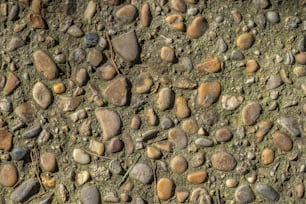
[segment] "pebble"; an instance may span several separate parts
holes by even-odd
[[[299,136],[301,133],[299,129],[299,127],[296,119],[292,117],[281,117],[277,119],[277,123],[283,127],[285,129],[292,135],[295,136]]]
[[[305,52],[306,50],[306,35],[304,35],[304,36],[300,38],[300,41],[299,39],[297,45],[298,49],[302,52]]]
[[[191,158],[190,165],[194,168],[195,168],[199,167],[204,164],[205,160],[205,153],[203,152],[198,152]]]
[[[109,81],[107,80],[112,80],[116,75],[117,73],[114,67],[112,66],[114,65],[109,64],[105,64],[101,66],[102,67],[97,68],[97,73],[99,77],[103,79]]]
[[[11,152],[11,155],[12,159],[17,161],[21,160],[26,156],[29,151],[29,149],[25,147],[14,147]]]
[[[140,21],[143,27],[149,27],[150,23],[151,23],[152,17],[150,6],[148,2],[144,2],[141,8],[140,15]]]
[[[81,86],[87,85],[86,84],[89,79],[89,77],[86,69],[84,68],[82,68],[78,70],[75,75],[75,79],[77,83]]]
[[[12,112],[13,110],[13,106],[12,102],[7,99],[3,99],[1,100],[0,101],[0,111],[3,112],[8,113],[8,114]]]
[[[13,93],[16,88],[21,84],[21,82],[19,78],[14,73],[10,72],[8,75],[5,86],[4,85],[3,92],[4,96],[7,96]]]
[[[187,137],[183,130],[182,130],[178,128],[173,128],[168,131],[168,138],[169,142],[173,143],[178,149],[183,149],[187,147],[188,141]]]
[[[47,174],[43,174],[39,177],[41,177],[42,185],[48,188],[55,188],[56,184],[56,180],[55,177],[51,176],[53,175]]]
[[[183,79],[175,81],[174,81],[172,85],[173,85],[173,87],[186,90],[186,89],[191,90],[197,88],[198,85],[197,81],[192,80],[188,78],[187,79]]]
[[[209,26],[208,23],[205,18],[201,16],[198,16],[194,18],[194,19],[188,27],[187,29],[187,33],[189,37],[193,39],[197,39],[201,37],[208,29]]]
[[[189,119],[186,119],[182,122],[181,127],[184,131],[185,132],[188,134],[195,134],[197,133],[199,128],[198,124],[196,120],[192,118],[187,118]]]
[[[40,199],[39,200],[37,204],[48,204],[52,203],[52,201],[54,194],[52,193],[48,193],[50,194],[47,194]]]
[[[282,151],[288,152],[292,150],[293,146],[293,142],[291,138],[287,135],[285,133],[279,132],[275,132],[272,137],[273,137],[273,141],[274,143],[277,147],[279,149]]]
[[[221,93],[221,86],[219,82],[217,81],[211,81],[209,82],[203,82],[199,85],[198,89],[197,100],[197,104],[205,108],[207,108],[217,101]]]
[[[227,179],[225,183],[227,187],[232,188],[233,188],[237,187],[239,183],[238,180],[237,180],[233,178],[228,178],[230,179]]]
[[[194,203],[213,203],[209,193],[206,189],[199,187],[200,188],[195,188],[192,192],[190,197],[190,201]]]
[[[80,37],[84,36],[84,33],[81,28],[80,29],[77,25],[73,25],[69,27],[67,31],[68,34],[76,38],[80,38]]]
[[[158,117],[155,112],[153,108],[150,107],[146,109],[145,112],[145,116],[147,121],[149,125],[153,126],[157,125],[159,121],[158,122]]]
[[[282,85],[282,83],[281,78],[277,75],[271,75],[268,80],[266,86],[267,89],[273,89],[277,88]]]
[[[84,12],[84,17],[83,15],[85,22],[86,20],[89,24],[91,21],[93,16],[95,15],[97,6],[96,2],[92,1],[91,1],[89,2],[88,2],[87,6]]]
[[[222,128],[220,128],[216,130],[215,137],[218,142],[227,142],[231,140],[233,136],[231,131],[228,128],[224,127]]]
[[[254,73],[260,68],[259,65],[256,60],[248,60],[246,64],[246,69],[245,69],[247,73]]]
[[[39,192],[40,186],[38,180],[33,178],[34,179],[29,179],[23,182],[16,188],[14,190],[12,193],[10,198],[15,202],[24,202],[30,198],[32,196]]]
[[[124,23],[130,23],[134,21],[137,15],[137,9],[134,5],[128,4],[129,5],[125,5],[117,10],[115,14],[116,18],[120,21]]]
[[[153,80],[151,74],[147,72],[142,72],[136,77],[133,90],[134,90],[134,92],[138,94],[142,94],[150,92],[151,88],[153,85]]]
[[[100,193],[97,187],[95,186],[86,186],[81,189],[80,197],[80,201],[81,200],[83,204],[101,204]]]
[[[204,170],[200,170],[198,171],[189,173],[187,177],[188,182],[192,184],[200,184],[206,181],[208,176],[207,172]]]
[[[188,167],[188,163],[185,157],[183,156],[176,156],[171,160],[170,165],[170,167],[172,171],[172,172],[180,174],[185,172],[186,171]]]
[[[153,159],[160,159],[162,156],[162,152],[158,149],[154,147],[150,146],[147,146],[146,151],[148,158]]]
[[[28,16],[31,23],[32,28],[36,29],[40,29],[45,28],[45,25],[44,20],[40,15],[32,14],[32,13]]]
[[[230,56],[230,59],[235,61],[236,59],[236,61],[239,60],[243,60],[244,58],[244,57],[243,53],[237,50],[233,50]]]
[[[187,200],[189,196],[189,192],[186,190],[177,190],[175,193],[176,199],[179,203],[183,203]]]
[[[122,168],[119,160],[112,160],[109,165],[109,168],[112,173],[117,175],[121,174],[123,170]]]
[[[184,19],[181,15],[175,14],[173,14],[165,18],[166,23],[172,28],[172,29],[183,32],[184,30],[185,32],[185,28]]]
[[[280,17],[278,12],[274,11],[269,11],[266,13],[266,17],[269,22],[273,24],[276,24],[280,22]]]
[[[32,91],[32,95],[34,100],[42,109],[46,109],[52,102],[53,98],[53,96],[51,92],[47,86],[43,83],[41,82],[37,82],[33,87]]]
[[[156,106],[161,110],[163,111],[169,109],[173,106],[174,98],[174,92],[169,88],[163,88],[159,91],[158,96],[156,102]]]
[[[79,106],[83,100],[83,98],[81,97],[70,97],[64,96],[60,96],[56,99],[58,99],[57,102],[58,107],[64,112],[74,111]]]
[[[175,103],[176,108],[176,112],[175,112],[177,117],[181,119],[185,118],[189,116],[191,112],[189,107],[188,106],[188,102],[186,98],[182,96],[180,96],[176,98]]]
[[[112,138],[110,141],[109,145],[107,147],[107,152],[113,153],[120,152],[123,148],[124,144],[123,143],[119,138],[115,137],[116,138]]]
[[[218,57],[214,56],[210,56],[202,63],[197,65],[196,67],[196,71],[199,73],[201,73],[205,71],[206,72],[211,73],[215,73],[220,71],[221,69],[221,63]]]
[[[152,181],[153,177],[153,172],[151,168],[146,164],[142,163],[137,163],[132,169],[129,175],[132,178],[139,181],[140,182],[144,184],[148,184]]]
[[[261,184],[259,183],[255,185],[255,188],[256,192],[266,199],[268,201],[275,201],[279,200],[279,194],[274,188],[269,185],[265,184]]]
[[[37,50],[33,53],[34,65],[37,70],[38,71],[42,73],[44,77],[48,79],[48,80],[52,80],[58,77],[58,72],[59,72],[56,65],[53,60],[45,51],[41,50]]]
[[[164,45],[161,49],[160,53],[160,57],[163,61],[167,62],[171,62],[170,63],[174,61],[175,57],[175,53],[173,48],[165,46]]]
[[[302,52],[304,53],[300,53],[296,55],[295,56],[295,60],[298,64],[305,65],[306,63],[306,52]]]
[[[242,203],[250,203],[254,202],[256,198],[253,191],[252,190],[249,185],[244,185],[240,186],[240,187],[236,189],[235,194],[235,198],[237,202]]]
[[[103,108],[97,108],[95,111],[95,115],[99,123],[103,133],[103,138],[104,140],[108,140],[113,137],[119,134],[121,130],[121,120],[119,116],[116,112]]]
[[[258,132],[257,130],[255,137],[256,135],[256,142],[262,142],[262,139],[263,141],[265,135],[269,132],[273,125],[273,122],[266,120],[259,122],[258,127],[259,127]]]
[[[100,156],[102,156],[104,154],[105,148],[103,143],[97,141],[92,139],[91,141],[90,139],[89,146],[90,151],[94,152],[95,153]]]
[[[91,49],[88,53],[86,61],[91,65],[95,67],[99,66],[103,60],[104,59],[102,54],[99,50],[95,49]]]
[[[253,44],[255,40],[252,34],[248,33],[244,33],[244,34],[239,35],[236,41],[237,46],[241,49],[245,50],[250,48]]]
[[[228,50],[228,46],[224,40],[225,39],[220,38],[219,43],[219,48],[220,52],[224,53],[225,52]]]
[[[23,121],[26,123],[30,123],[33,122],[36,117],[36,115],[32,107],[29,103],[24,103],[20,104],[20,105],[16,107],[14,111],[17,116]]]
[[[215,152],[211,157],[211,159],[212,167],[217,170],[224,171],[229,171],[233,170],[236,166],[237,164],[236,159],[230,154],[224,151],[218,151],[220,152]]]
[[[7,49],[9,52],[14,51],[24,46],[25,44],[24,40],[19,37],[12,37],[12,38],[8,44]]]
[[[69,61],[74,63],[75,64],[80,64],[84,62],[86,58],[86,53],[84,49],[80,48],[75,48],[77,49],[74,49],[71,53],[69,57]]]
[[[22,137],[28,138],[32,138],[38,136],[42,130],[41,126],[39,125],[34,125],[36,126],[32,127],[24,132],[22,135]]]
[[[134,61],[138,58],[139,52],[138,44],[136,35],[134,31],[129,31],[129,32],[122,34],[119,36],[111,40],[114,50],[125,60],[129,62],[133,62]]]
[[[242,18],[242,16],[240,12],[236,9],[235,9],[231,11],[232,16],[235,23],[239,24],[241,22]]]
[[[195,145],[201,147],[212,147],[214,144],[215,143],[211,140],[207,138],[201,137],[199,139],[198,137],[195,141]]]
[[[55,172],[57,167],[57,164],[56,155],[52,153],[48,152],[41,154],[40,157],[40,164],[42,168],[46,171],[51,172]]]
[[[298,198],[303,198],[305,193],[305,187],[303,183],[298,183],[300,184],[297,184],[295,188],[296,196]]]
[[[75,181],[78,186],[80,186],[86,183],[90,178],[90,173],[87,171],[81,171],[77,173],[76,176]]]
[[[247,125],[254,125],[259,117],[261,113],[262,110],[261,105],[255,102],[249,102],[242,110],[242,119],[244,124]]]
[[[83,165],[91,163],[90,162],[90,157],[86,152],[81,149],[75,148],[73,151],[72,156],[74,160],[75,161],[80,164],[84,164]]]
[[[11,8],[8,14],[8,20],[10,21],[14,21],[18,19],[19,12],[20,10],[18,4],[14,4]]]
[[[18,179],[18,172],[16,168],[13,164],[3,164],[0,169],[0,184],[5,187],[11,187],[15,185],[17,183]]]
[[[271,164],[274,160],[275,157],[274,152],[272,149],[268,148],[264,148],[261,153],[261,163],[265,165],[267,165]]]
[[[111,82],[104,90],[103,94],[105,99],[110,103],[117,106],[122,106],[126,105],[128,98],[127,100],[128,86],[127,81],[124,77],[120,77],[113,80]]]
[[[263,9],[267,8],[270,4],[269,0],[252,0],[252,1],[254,5],[257,9]]]
[[[174,184],[173,181],[168,178],[161,178],[157,183],[157,194],[159,199],[165,201],[171,198],[173,195]]]
[[[226,110],[234,110],[238,108],[242,103],[244,101],[244,97],[239,95],[225,94],[223,96],[222,94],[221,100],[222,108]]]
[[[166,117],[164,117],[161,119],[161,123],[160,121],[162,129],[165,130],[172,128],[174,126],[173,122],[170,118]]]
[[[187,11],[187,6],[183,0],[170,0],[170,8],[175,11],[179,12],[184,13]]]
[[[0,149],[2,150],[9,151],[12,147],[13,141],[13,137],[11,133],[5,129],[0,129]]]
[[[301,77],[306,76],[306,68],[305,67],[297,66],[299,67],[294,67],[293,70],[293,72],[297,77]]]

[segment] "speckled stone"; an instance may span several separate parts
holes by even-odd
[[[80,193],[80,200],[81,200],[83,204],[100,204],[101,202],[100,193],[97,187],[95,186],[86,186],[84,187],[83,187]]]
[[[46,171],[50,172],[54,172],[56,170],[57,166],[57,164],[56,155],[52,153],[47,152],[40,155],[40,164],[42,168]]]
[[[173,195],[173,191],[174,185],[173,181],[168,178],[161,178],[157,183],[157,194],[159,199],[164,201],[170,199]]]
[[[222,171],[230,171],[234,169],[236,167],[237,163],[235,158],[230,154],[224,151],[220,151],[215,153],[211,156],[212,167],[215,169]]]
[[[13,164],[2,164],[0,168],[0,184],[5,187],[11,187],[15,185],[18,180],[18,172],[16,168]]]
[[[103,143],[99,142],[95,140],[90,140],[89,145],[89,149],[93,152],[100,156],[102,156],[104,153],[105,148]]]
[[[151,168],[147,164],[141,163],[137,163],[133,168],[130,173],[129,175],[130,177],[139,181],[144,184],[147,184],[151,182],[153,178],[153,172]]]
[[[205,160],[205,153],[203,152],[199,152],[195,153],[191,159],[190,164],[193,168],[196,168],[204,164]]]

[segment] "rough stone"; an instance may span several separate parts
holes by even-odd
[[[250,203],[254,202],[256,198],[254,194],[254,193],[250,187],[251,186],[245,185],[244,185],[240,186],[240,187],[236,189],[235,193],[235,197],[236,201],[243,204]]]
[[[233,170],[236,166],[237,164],[236,160],[232,155],[228,153],[223,151],[221,151],[214,153],[211,157],[212,167],[215,169],[222,171],[229,171]]]
[[[112,44],[114,48],[115,51],[125,60],[131,62],[135,61],[138,58],[139,52],[138,44],[136,35],[134,31],[130,31],[130,32],[125,33],[113,39],[112,40]]]
[[[8,151],[12,148],[13,140],[12,134],[5,129],[0,129],[0,149],[3,150]]]
[[[119,116],[116,112],[107,109],[101,108],[97,108],[95,111],[95,115],[98,121],[103,132],[103,136],[104,140],[108,140],[113,137],[119,134],[121,130],[121,120]]]
[[[127,81],[125,78],[121,77],[111,81],[111,82],[105,89],[103,93],[104,96],[107,101],[112,104],[118,106],[122,106],[126,105],[128,98],[127,100],[128,94],[128,86]]]
[[[142,163],[137,163],[133,168],[131,171],[129,175],[130,177],[139,181],[144,184],[147,184],[151,182],[153,178],[153,172],[151,168],[146,164]]]
[[[175,145],[178,149],[182,149],[186,148],[187,144],[188,144],[188,140],[186,135],[183,130],[182,130],[178,128],[173,128],[168,131],[168,139],[171,143],[175,144]]]
[[[95,186],[85,186],[87,187],[83,187],[80,194],[80,200],[81,200],[83,204],[101,204],[100,193],[97,187]]]

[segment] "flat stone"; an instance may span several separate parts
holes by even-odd
[[[116,112],[107,109],[101,108],[97,108],[95,111],[95,115],[99,123],[103,133],[103,136],[104,140],[108,140],[113,137],[119,134],[121,130],[121,120],[119,116]]]
[[[5,86],[4,86],[3,90],[3,94],[6,96],[7,96],[13,93],[14,90],[20,85],[21,81],[19,79],[14,73],[10,72],[8,75]]]
[[[178,149],[183,149],[187,147],[188,141],[187,137],[184,131],[178,128],[173,128],[168,131],[168,138],[169,142],[173,143]]]
[[[24,103],[20,104],[20,105],[16,107],[14,111],[17,116],[23,121],[26,123],[30,123],[33,122],[36,117],[36,115],[32,106],[28,103]]]
[[[37,179],[28,179],[19,185],[12,193],[10,198],[15,202],[24,202],[30,198],[32,196],[39,192],[40,186],[40,185]]]
[[[198,39],[199,38],[207,31],[209,27],[208,23],[205,18],[201,16],[198,16],[194,18],[194,19],[188,27],[187,30],[187,34],[190,38],[194,39]]]
[[[283,84],[279,75],[271,75],[268,80],[266,85],[266,89],[273,89],[277,88]]]
[[[236,167],[237,163],[235,158],[230,154],[224,151],[220,151],[215,153],[211,156],[211,159],[212,167],[217,170],[224,171],[230,171],[234,169]]]
[[[244,100],[244,97],[239,95],[224,94],[221,98],[222,108],[226,110],[234,110],[238,108]]]
[[[265,184],[256,184],[255,187],[256,192],[266,199],[268,201],[275,201],[279,200],[279,194],[274,188],[269,185]]]
[[[173,181],[168,178],[161,178],[157,183],[157,194],[159,199],[165,201],[169,199],[173,196],[173,191],[174,185]]]
[[[73,151],[72,156],[74,160],[75,161],[80,164],[84,164],[83,165],[91,163],[90,162],[90,157],[85,151],[81,149],[75,148]]]
[[[148,184],[152,181],[153,177],[153,172],[151,168],[146,164],[142,163],[137,163],[132,169],[129,175],[132,178],[139,181],[140,182],[144,184]]]
[[[207,172],[204,170],[200,170],[198,171],[189,173],[187,176],[187,179],[189,183],[194,184],[200,184],[206,181],[208,176]]]
[[[133,87],[134,92],[139,94],[148,93],[150,90],[153,84],[153,80],[151,74],[147,72],[142,72],[144,73],[141,73],[137,76],[134,85],[133,83],[134,89]]]
[[[222,128],[220,128],[216,130],[215,137],[218,142],[228,142],[233,137],[232,133],[228,128],[224,127]]]
[[[195,145],[199,147],[212,147],[214,144],[214,142],[210,139],[203,137],[199,137],[201,138],[197,138],[195,141]]]
[[[200,84],[198,88],[197,99],[197,104],[205,108],[207,108],[217,101],[221,93],[221,87],[220,83],[216,81],[211,81],[213,82],[204,82]]]
[[[190,116],[190,112],[191,112],[189,107],[188,106],[188,102],[186,98],[182,96],[180,96],[176,98],[175,102],[176,112],[175,112],[177,117],[181,119],[185,118],[189,116]]]
[[[7,49],[9,51],[14,51],[24,46],[25,44],[24,40],[17,36],[13,37],[12,38],[8,44]]]
[[[172,171],[172,172],[181,174],[182,173],[186,171],[188,167],[188,163],[185,157],[183,156],[176,156],[171,160],[170,165],[170,167]]]
[[[264,138],[265,135],[269,132],[273,125],[273,122],[268,120],[263,120],[265,121],[260,121],[258,124],[259,129],[258,130],[255,135],[256,137],[256,142],[261,142]]]
[[[130,32],[125,33],[113,39],[112,40],[112,44],[114,48],[115,51],[125,60],[131,62],[135,61],[139,56],[139,51],[137,39],[136,35],[134,31],[130,31]]]
[[[193,118],[187,118],[189,119],[184,119],[186,120],[182,121],[181,126],[182,130],[188,134],[196,134],[198,132],[199,128],[197,121]]]
[[[67,31],[68,34],[76,38],[80,38],[80,37],[84,36],[84,32],[76,25],[72,25],[72,27],[71,25]]]
[[[184,19],[182,15],[174,14],[167,16],[165,20],[166,22],[172,29],[183,32],[184,30],[185,32],[185,28]]]
[[[173,48],[167,46],[163,46],[161,49],[160,53],[160,57],[163,61],[167,62],[171,62],[170,63],[174,61],[175,57],[175,53]]]
[[[53,60],[45,51],[41,50],[38,50],[33,53],[34,65],[37,70],[43,74],[43,76],[49,80],[53,80],[53,79],[57,78],[58,74],[58,70],[56,65]]]
[[[5,187],[11,187],[15,185],[17,183],[18,179],[18,172],[16,168],[13,164],[3,164],[0,169],[0,184]]]
[[[40,155],[40,164],[42,168],[46,171],[51,172],[55,172],[56,168],[57,168],[57,164],[56,155],[52,153],[47,152]]]
[[[37,82],[33,87],[32,91],[32,95],[34,100],[41,108],[45,109],[52,103],[53,97],[53,96],[50,90],[45,84],[41,82]]]
[[[83,98],[79,96],[80,97],[73,97],[63,96],[59,96],[57,102],[58,107],[64,112],[68,112],[76,110],[76,108],[80,105],[83,100]]]
[[[205,153],[201,151],[196,153],[195,153],[191,159],[190,164],[193,168],[195,168],[199,167],[204,164],[205,160]]]
[[[86,60],[89,64],[95,67],[99,66],[103,60],[104,58],[102,54],[99,50],[95,49],[91,49],[88,53]]]
[[[100,156],[102,156],[104,153],[105,149],[104,144],[95,140],[90,140],[89,147],[90,151],[94,152],[95,153]]]
[[[169,88],[164,88],[159,91],[158,96],[156,101],[156,105],[159,109],[163,111],[169,109],[173,106],[174,98],[174,92]]]
[[[272,137],[273,137],[273,141],[274,143],[277,147],[279,149],[283,151],[288,152],[292,150],[293,146],[293,142],[291,138],[287,135],[281,132],[275,132]]]
[[[237,46],[241,49],[245,50],[250,48],[253,44],[255,39],[254,38],[252,34],[248,33],[244,33],[244,34],[239,35],[236,41]]]
[[[187,11],[187,6],[183,0],[170,0],[170,8],[175,11],[179,12],[184,13]]]
[[[117,73],[113,65],[107,63],[97,68],[96,72],[99,78],[101,78],[108,81],[108,80],[112,80],[116,75]]]
[[[14,147],[11,152],[11,155],[12,159],[17,161],[21,160],[26,156],[29,151],[29,149],[25,147]]]
[[[5,129],[0,129],[0,149],[3,150],[8,151],[12,148],[13,140],[12,134]]]
[[[196,67],[196,71],[199,73],[206,72],[211,73],[215,73],[220,71],[221,69],[221,63],[218,57],[214,56],[210,56],[202,63],[197,65]]]
[[[85,186],[87,187],[83,187],[80,194],[80,200],[81,200],[83,204],[101,204],[100,193],[97,187],[95,186]]]
[[[264,148],[261,153],[261,163],[265,165],[271,164],[274,160],[275,157],[274,152],[272,149],[268,148]]]
[[[140,15],[140,21],[142,25],[142,26],[147,27],[150,25],[152,19],[152,15],[149,3],[148,2],[144,2],[141,8]]]
[[[291,117],[282,117],[277,119],[277,123],[279,124],[285,129],[292,135],[295,136],[299,136],[301,134],[299,128],[297,121],[297,120]]]
[[[116,137],[111,139],[109,144],[107,148],[107,152],[114,153],[121,151],[123,149],[124,143],[118,138]]]
[[[254,201],[255,201],[256,198],[253,191],[252,190],[249,185],[244,185],[240,186],[240,187],[236,189],[235,194],[235,200],[240,203],[244,204],[251,203]]]
[[[127,101],[128,91],[128,87],[127,80],[124,78],[122,76],[111,81],[110,83],[105,89],[103,93],[104,96],[107,101],[112,104],[118,106],[122,106],[126,105]]]
[[[260,115],[262,110],[261,105],[255,102],[249,102],[242,110],[242,119],[244,124],[247,125],[254,125],[257,120],[258,119]]]
[[[32,127],[24,132],[22,135],[22,137],[28,138],[32,138],[38,136],[42,130],[41,126],[39,125],[35,125],[37,126]]]
[[[117,10],[115,14],[115,17],[120,21],[124,23],[130,23],[134,21],[137,15],[137,9],[134,5],[128,4],[129,5],[125,5]]]

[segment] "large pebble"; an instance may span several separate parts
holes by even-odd
[[[265,184],[256,184],[255,187],[256,192],[266,199],[268,201],[275,201],[279,200],[279,194],[274,188],[269,185]]]
[[[74,160],[75,161],[80,164],[86,164],[90,163],[90,157],[86,152],[81,149],[75,148],[73,151],[72,156]]]
[[[215,81],[210,81],[212,82],[204,82],[199,85],[198,90],[197,97],[197,101],[198,105],[202,106],[206,108],[210,107],[211,105],[217,101],[221,93],[221,86],[219,82]]]
[[[226,110],[234,110],[238,108],[240,106],[244,99],[243,96],[238,95],[224,94],[221,98],[222,108]]]
[[[47,152],[40,155],[40,164],[43,169],[49,172],[54,172],[56,170],[57,166],[57,164],[56,155],[52,153]]]
[[[161,110],[163,111],[172,107],[173,106],[174,98],[174,92],[169,88],[164,88],[159,91],[158,96],[156,103],[157,107]]]
[[[261,105],[255,102],[249,102],[242,110],[242,119],[245,125],[251,125],[255,124],[256,120],[258,119],[260,115],[262,110]]]
[[[135,179],[139,181],[144,184],[147,184],[151,182],[153,178],[153,172],[151,168],[146,164],[142,163],[137,163],[133,168],[130,173],[129,175],[130,177]]]
[[[212,166],[213,168],[222,171],[230,171],[234,169],[236,167],[237,163],[235,158],[230,154],[224,151],[220,151],[215,153],[211,156],[211,160]]]
[[[17,170],[15,166],[11,164],[3,164],[0,169],[0,184],[5,187],[11,187],[15,185],[18,179],[18,174]]]
[[[37,70],[43,74],[43,76],[49,80],[53,80],[53,79],[57,78],[58,74],[58,70],[56,65],[53,60],[45,51],[42,50],[38,50],[33,53],[34,63],[34,65]]]
[[[188,27],[187,29],[187,33],[190,38],[195,39],[200,38],[208,29],[208,23],[204,17],[200,16],[196,17],[195,18]]]
[[[40,186],[40,185],[37,179],[29,179],[20,184],[12,193],[10,198],[15,202],[24,202],[30,198],[32,196],[39,192]]]
[[[275,132],[272,137],[273,137],[273,141],[276,146],[281,150],[287,152],[291,151],[293,147],[293,142],[291,138],[287,135],[281,132]]]
[[[87,187],[83,187],[80,194],[80,200],[81,200],[83,204],[101,204],[100,193],[97,187],[95,186],[85,186]]]
[[[10,41],[7,47],[8,52],[9,51],[13,51],[18,49],[24,46],[25,44],[24,40],[19,37],[13,37]]]
[[[103,132],[103,136],[104,140],[108,140],[113,137],[119,134],[121,130],[121,120],[119,116],[116,112],[107,109],[101,108],[97,108],[95,111],[95,115],[98,121]]]
[[[170,164],[170,167],[172,171],[172,172],[177,173],[182,173],[186,171],[188,167],[188,163],[185,157],[183,156],[176,156],[171,160]]]
[[[105,89],[103,93],[104,96],[107,101],[112,104],[118,106],[122,106],[126,105],[127,102],[128,88],[127,80],[123,77],[119,77],[111,81],[110,83]]]
[[[249,203],[253,203],[251,202],[255,201],[256,197],[255,197],[254,193],[250,187],[251,186],[245,185],[244,185],[240,186],[240,187],[236,189],[235,194],[235,198],[237,202],[244,204]]]
[[[244,33],[239,36],[238,37],[236,41],[236,43],[239,48],[244,50],[248,49],[252,46],[254,42],[254,38],[252,34],[248,33]]]
[[[231,131],[229,131],[231,130],[225,127],[222,128],[220,128],[216,130],[215,137],[218,142],[229,142],[227,141],[231,140],[232,136],[233,136]]]
[[[168,178],[161,178],[157,183],[157,194],[159,199],[164,201],[170,199],[173,195],[173,191],[174,185],[173,181]]]
[[[73,97],[63,96],[59,96],[58,99],[57,104],[60,109],[64,112],[73,111],[80,105],[83,100],[83,98],[81,97]]]
[[[131,62],[135,61],[138,58],[139,52],[138,44],[136,35],[134,31],[130,31],[130,32],[125,33],[113,39],[112,40],[112,44],[114,48],[115,51],[125,60]]]
[[[137,8],[133,5],[130,4],[126,5],[118,9],[115,14],[116,18],[120,21],[124,23],[130,23],[134,21],[137,15]]]
[[[14,147],[11,152],[11,155],[12,159],[17,161],[21,160],[26,156],[29,151],[29,149],[25,147]]]
[[[200,170],[198,171],[189,173],[187,176],[187,179],[189,183],[194,184],[200,184],[206,181],[208,176],[207,172],[204,170]]]
[[[291,117],[281,117],[277,119],[277,123],[279,124],[285,129],[292,135],[295,136],[299,136],[301,132],[300,132],[297,120],[295,118]]]
[[[183,0],[170,0],[170,8],[173,10],[178,12],[185,13],[187,9],[187,6]]]
[[[103,57],[102,53],[98,50],[97,49],[93,49],[91,50],[90,50],[87,56],[86,61],[91,65],[95,67],[99,66],[102,61],[103,61]]]
[[[52,103],[53,97],[51,92],[47,86],[43,83],[41,82],[37,82],[33,87],[32,91],[32,95],[34,100],[41,108],[45,109]]]
[[[186,148],[187,144],[188,144],[188,140],[186,135],[184,131],[178,128],[173,128],[169,130],[168,135],[168,139],[171,143],[175,144],[175,145],[178,149],[182,149]]]
[[[13,74],[15,73],[10,72],[8,75],[5,86],[4,85],[3,92],[4,96],[7,96],[13,93],[14,90],[19,86],[21,82],[17,75]]]
[[[206,72],[211,73],[215,73],[220,71],[221,69],[221,63],[218,57],[214,56],[209,56],[204,62],[196,66],[196,71],[199,73],[201,73],[205,71]]]
[[[198,152],[191,158],[190,165],[194,168],[196,168],[204,164],[205,160],[205,153],[203,152]]]
[[[0,149],[3,150],[8,151],[12,148],[13,140],[12,134],[5,129],[0,129]]]

